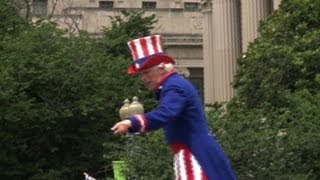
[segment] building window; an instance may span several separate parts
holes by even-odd
[[[188,68],[190,72],[190,76],[187,78],[194,86],[198,92],[199,95],[203,103],[204,103],[204,87],[203,72],[203,68]]]
[[[200,98],[204,104],[204,89],[203,78],[196,77],[192,77],[190,78],[189,79],[189,80],[194,86],[198,92],[198,94],[200,97]]]
[[[42,16],[47,15],[47,2],[49,1],[45,0],[34,0],[33,3],[33,14],[37,16]]]
[[[184,5],[184,10],[186,11],[195,12],[200,10],[199,7],[199,3],[194,2],[196,3],[190,2],[185,2]]]
[[[108,10],[112,10],[114,5],[114,2],[112,1],[99,1],[99,8],[102,8]]]
[[[156,9],[156,2],[142,2],[142,8],[148,10],[152,9]]]

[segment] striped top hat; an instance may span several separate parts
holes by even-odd
[[[149,36],[136,39],[132,40],[127,43],[130,49],[132,57],[133,57],[133,61],[131,65],[128,70],[128,74],[134,74],[145,69],[152,67],[161,63],[170,63],[175,64],[175,61],[169,56],[165,53],[163,51],[161,45],[161,35],[151,35],[153,36]]]

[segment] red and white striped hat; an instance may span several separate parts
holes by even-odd
[[[132,40],[127,43],[130,49],[133,59],[132,65],[130,66],[128,70],[128,74],[133,74],[142,70],[150,68],[163,62],[166,63],[171,63],[175,64],[175,61],[169,56],[165,53],[163,51],[161,45],[161,35],[151,35],[153,36],[149,36],[136,39]]]

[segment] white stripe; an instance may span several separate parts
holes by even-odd
[[[143,118],[142,119],[141,115],[136,115],[137,119],[141,124],[140,132],[144,132],[145,130],[145,124]]]
[[[143,57],[144,57],[141,44],[140,41],[140,39],[136,39],[135,41],[134,39],[134,43],[136,47],[137,57],[138,55],[137,59],[139,59]]]
[[[146,37],[148,38],[145,38],[147,46],[148,54],[148,55],[152,54],[156,53],[155,52],[152,45],[151,37]]]
[[[178,178],[179,176],[179,172],[178,171],[179,167],[178,160],[178,153],[175,153],[174,158],[174,168],[175,176],[175,180],[176,180],[180,179]]]
[[[136,59],[136,57],[134,57],[132,44],[129,42],[127,43],[130,49],[132,57],[134,58],[132,59]]]
[[[178,156],[179,168],[180,168],[179,171],[179,175],[181,178],[181,180],[187,180],[187,174],[186,167],[185,163],[186,164],[184,160],[184,151],[183,149],[178,152]]]
[[[198,162],[192,154],[191,155],[191,163],[193,171],[194,177],[195,180],[201,180],[202,174],[202,170]]]
[[[162,52],[163,52],[160,42],[161,42],[161,36],[160,35],[156,35],[156,40],[157,44],[156,42],[159,52],[159,53]]]

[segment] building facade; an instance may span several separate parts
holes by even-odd
[[[84,30],[94,35],[99,36],[102,28],[110,25],[110,16],[119,15],[121,10],[144,10],[146,15],[155,14],[158,21],[151,33],[163,35],[166,52],[176,60],[178,71],[188,77],[198,90],[205,103],[210,103],[226,101],[230,100],[234,94],[231,84],[236,68],[236,59],[241,53],[246,51],[247,45],[255,39],[258,35],[257,31],[259,20],[266,18],[272,11],[278,7],[280,0],[133,0],[32,0],[32,11],[34,16],[50,16],[57,21],[60,27],[68,29],[68,33],[76,33],[80,30]]]
[[[269,16],[272,12],[278,8],[281,0],[201,0],[203,16],[203,47],[204,81],[204,99],[206,104],[217,102],[227,102],[234,96],[235,92],[231,84],[236,71],[236,60],[242,53],[246,52],[248,44],[258,37],[258,31],[259,21],[264,19]]]

